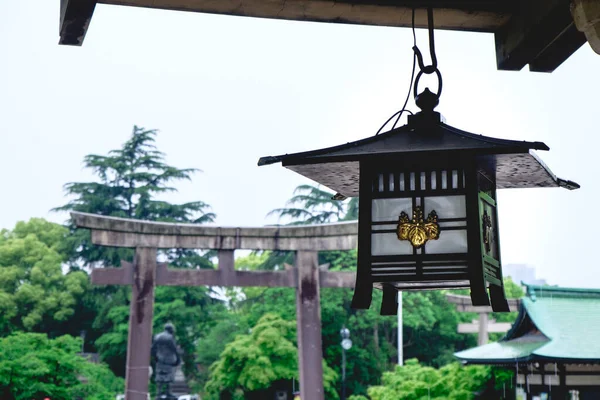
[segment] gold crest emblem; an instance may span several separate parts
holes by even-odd
[[[437,240],[440,234],[437,213],[433,209],[429,214],[425,223],[421,207],[416,207],[413,211],[413,217],[412,222],[404,211],[400,215],[397,231],[398,239],[410,241],[414,248],[421,248],[428,240]]]

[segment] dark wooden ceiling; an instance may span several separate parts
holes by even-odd
[[[585,42],[585,36],[577,30],[571,17],[570,0],[371,0],[165,0],[61,0],[60,44],[81,46],[93,14],[96,3],[242,16],[305,21],[403,27],[410,27],[412,20],[412,7],[417,8],[415,22],[417,27],[426,27],[425,7],[434,7],[435,29],[495,33],[498,68],[502,70],[520,70],[528,64],[531,71],[552,72]]]

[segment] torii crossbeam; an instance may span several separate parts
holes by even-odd
[[[147,400],[155,285],[182,286],[243,286],[295,287],[297,292],[297,327],[300,374],[300,386],[303,398],[313,400],[324,400],[323,385],[320,292],[320,287],[354,288],[355,274],[346,272],[331,272],[318,266],[318,251],[356,249],[358,228],[356,222],[311,226],[245,228],[224,228],[187,224],[174,224],[125,219],[74,212],[70,214],[77,227],[91,229],[92,243],[103,246],[136,248],[134,263],[123,262],[122,268],[105,268],[92,270],[92,283],[96,285],[132,285],[130,311],[126,377],[126,400]],[[296,251],[295,268],[287,268],[283,271],[235,271],[234,266],[234,249]],[[157,262],[157,248],[218,249],[218,270],[169,270],[166,264]]]

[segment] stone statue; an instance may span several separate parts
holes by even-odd
[[[157,387],[157,399],[164,400],[175,400],[176,398],[171,392],[170,385],[174,380],[176,367],[180,364],[181,360],[178,353],[174,334],[176,330],[171,323],[167,323],[164,328],[164,331],[154,336],[151,351],[151,355],[156,359],[155,376],[155,380]]]

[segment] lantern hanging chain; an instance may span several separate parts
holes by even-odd
[[[428,25],[429,47],[431,59],[431,64],[426,66],[424,64],[422,54],[416,45],[413,47],[419,66],[419,71],[416,77],[414,85],[414,96],[416,100],[418,95],[417,91],[420,78],[424,74],[433,74],[435,73],[438,79],[438,90],[435,96],[439,101],[442,91],[442,78],[441,73],[438,68],[437,57],[435,51],[434,26],[433,10],[430,6],[427,9]]]
[[[416,38],[413,50],[418,60],[419,67],[421,72],[428,74],[434,73],[437,68],[437,59],[435,51],[434,27],[433,16],[433,12],[432,8],[427,8],[428,18],[428,27],[429,45],[431,60],[432,61],[431,65],[426,66],[424,65],[422,53],[421,53],[416,44]],[[413,18],[413,30],[414,28],[414,16]]]
[[[396,120],[391,128],[394,129],[398,123],[403,113],[406,112],[413,114],[411,111],[406,109],[407,104],[410,97],[411,90],[413,85],[416,67],[417,59],[416,52],[413,55],[413,61],[410,82],[407,95],[404,103],[402,109],[393,114],[379,129],[376,134],[377,136],[389,122],[397,116]],[[413,52],[416,47],[415,17],[415,7],[412,10],[412,23],[413,45]]]
[[[410,95],[411,89],[413,89],[415,100],[417,96],[417,89],[420,78],[424,74],[431,74],[435,73],[437,75],[439,84],[436,96],[439,100],[442,90],[442,77],[437,65],[437,57],[435,51],[434,26],[433,15],[433,10],[430,6],[427,10],[428,18],[428,25],[429,47],[431,59],[431,65],[425,66],[422,54],[417,45],[415,26],[415,8],[412,9],[412,18],[413,50],[413,62],[411,74],[411,78],[407,95],[404,103],[402,109],[393,114],[379,129],[376,134],[377,136],[389,122],[396,117],[396,119],[391,129],[395,128],[404,112],[408,112],[412,115],[411,111],[406,109]],[[417,62],[419,66],[419,72],[415,80],[415,72]]]
[[[417,54],[414,50],[417,46],[416,42],[415,21],[415,7],[412,10],[412,22],[411,27],[412,25],[413,42],[413,61],[412,65],[411,78],[406,98],[402,108],[398,113],[398,116],[392,127],[392,131],[396,127],[404,111],[408,112],[413,113],[406,109],[406,108],[410,95],[411,89],[413,85],[415,74],[416,65],[417,59]]]

